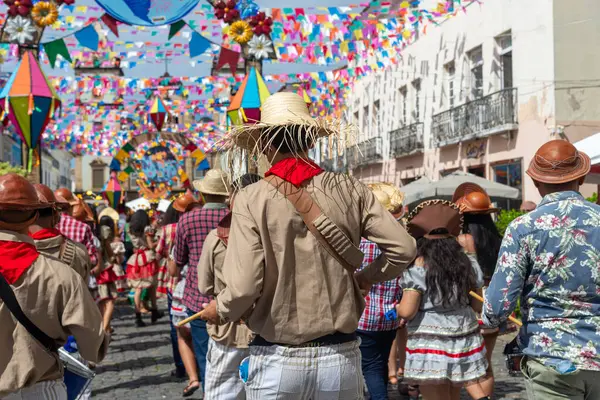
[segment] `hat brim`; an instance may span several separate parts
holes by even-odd
[[[195,189],[201,193],[205,194],[214,195],[225,196],[229,196],[229,192],[216,190],[206,187],[203,180],[197,180],[192,182]]]
[[[25,204],[21,203],[4,202],[0,202],[0,210],[28,211],[38,210],[43,209],[52,208],[54,204],[48,203],[44,203],[42,202]]]
[[[462,208],[462,213],[465,214],[475,214],[484,215],[496,213],[500,212],[500,208],[491,207],[487,209],[483,210],[475,209],[470,209],[466,207]]]
[[[535,181],[550,184],[561,184],[575,181],[586,176],[590,172],[591,166],[591,162],[590,158],[586,153],[578,152],[579,163],[577,167],[566,173],[559,175],[555,175],[549,174],[540,169],[535,161],[535,156],[532,160],[526,173]]]

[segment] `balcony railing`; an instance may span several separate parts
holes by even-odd
[[[514,130],[518,128],[517,115],[517,88],[508,88],[469,102],[433,116],[432,121],[432,128],[433,144],[438,147],[476,138],[484,137],[503,132]]]
[[[383,160],[383,154],[382,137],[373,137],[357,144],[349,148],[348,161],[353,168],[364,164],[369,164],[379,162]]]
[[[423,137],[424,123],[413,123],[413,124],[391,131],[389,135],[390,139],[390,158],[396,158],[418,152],[424,150]]]

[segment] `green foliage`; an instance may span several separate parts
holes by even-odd
[[[598,197],[598,193],[594,193],[592,196],[587,198],[586,200],[591,202],[593,203],[597,203]]]
[[[2,175],[10,173],[15,173],[24,177],[25,177],[29,176],[26,170],[20,167],[13,167],[10,163],[6,162],[0,162],[0,175]]]
[[[499,233],[503,236],[508,226],[513,220],[522,215],[526,213],[518,210],[502,210],[499,214],[496,223]]]

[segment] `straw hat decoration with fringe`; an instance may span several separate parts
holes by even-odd
[[[196,190],[204,194],[216,195],[223,196],[229,196],[229,177],[227,173],[221,170],[217,169],[212,169],[208,171],[203,179],[193,181],[193,185]]]
[[[380,182],[375,183],[371,183],[367,185],[371,190],[379,202],[391,213],[397,218],[401,218],[404,213],[404,209],[403,205],[404,199],[404,194],[397,187],[390,183]]]
[[[280,92],[272,95],[265,100],[261,107],[261,119],[254,124],[248,124],[235,127],[231,130],[226,140],[243,149],[248,150],[253,154],[261,151],[260,147],[269,143],[270,134],[286,128],[301,126],[306,133],[309,140],[313,142],[318,138],[340,133],[343,128],[338,124],[319,118],[314,118],[310,115],[306,101],[296,93],[288,92]]]

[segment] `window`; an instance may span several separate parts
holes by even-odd
[[[470,61],[471,85],[471,93],[472,99],[476,99],[483,96],[483,61],[482,48],[483,47],[479,46],[468,53],[468,57]]]
[[[380,111],[379,113],[380,105],[380,101],[378,100],[373,103],[373,104],[371,116],[372,124],[374,130],[377,135],[379,130],[380,124]]]
[[[104,168],[103,166],[101,167],[97,167],[93,168],[92,173],[92,185],[94,189],[102,188],[105,182],[104,175]]]
[[[486,178],[485,173],[485,166],[483,165],[479,166],[469,167],[468,169],[468,173],[484,178]]]
[[[354,122],[353,122],[356,127],[358,127],[360,122],[359,116],[359,112],[357,110],[353,115]]]
[[[193,176],[193,177],[195,180],[200,179],[204,177],[207,171],[208,170],[199,170],[195,168],[194,167]]]
[[[420,120],[420,114],[421,98],[420,100],[421,94],[421,80],[417,80],[412,83],[414,96],[413,120],[413,122],[419,122]]]
[[[405,86],[399,89],[400,95],[399,97],[400,101],[400,121],[402,126],[408,125],[407,124],[407,90],[406,86]]]
[[[369,117],[368,119],[369,111],[369,107],[368,105],[363,108],[362,123],[363,121],[363,134],[368,135],[369,129]]]
[[[455,65],[454,61],[453,61],[446,64],[445,67],[446,80],[447,90],[448,108],[453,108],[455,103],[455,86],[454,88],[455,80]]]
[[[494,180],[499,183],[522,190],[522,164],[521,160],[514,160],[492,166]],[[502,201],[499,203],[502,208],[511,209],[517,209],[520,207],[521,199],[511,200],[507,199]]]
[[[129,174],[129,188],[132,189],[136,189],[139,187],[137,183],[138,176],[136,172]]]
[[[496,42],[498,49],[499,59],[501,71],[500,72],[500,89],[513,88],[513,73],[512,50],[512,35],[510,30],[497,37]]]

